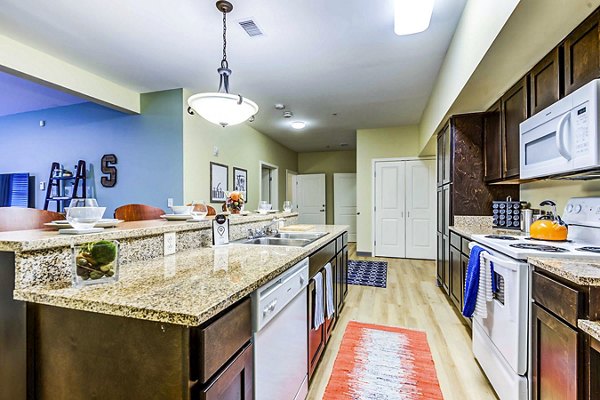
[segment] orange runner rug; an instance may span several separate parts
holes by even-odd
[[[408,329],[361,323],[352,320],[347,327],[324,396],[324,400],[373,399],[381,400],[401,399],[406,400],[421,399],[443,399],[425,332]]]

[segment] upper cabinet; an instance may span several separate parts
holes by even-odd
[[[503,156],[503,179],[510,179],[519,178],[520,162],[520,134],[519,127],[520,123],[526,120],[528,116],[528,102],[527,89],[528,91],[527,77],[525,77],[508,91],[501,99],[502,105],[502,122],[503,144],[502,148]]]
[[[592,80],[600,77],[600,14],[597,10],[585,21],[572,32],[564,41],[564,53],[565,63],[564,74],[565,96]]]
[[[501,112],[501,102],[497,101],[484,115],[483,120],[484,150],[484,180],[487,182],[496,181],[502,179],[502,145]]]
[[[533,68],[529,74],[529,79],[530,85],[529,96],[530,114],[533,115],[545,108],[551,105],[559,99],[561,95],[561,86],[560,48],[558,47],[551,51],[548,55]]]
[[[520,135],[519,126],[528,116],[528,77],[524,77],[515,85],[495,104],[485,113],[483,122],[484,148],[484,178],[486,182],[494,182],[518,179],[520,166]]]

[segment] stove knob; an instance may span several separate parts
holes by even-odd
[[[580,213],[582,209],[582,206],[579,204],[578,203],[575,207],[575,213]]]
[[[570,213],[572,212],[574,207],[573,206],[572,204],[568,204],[567,208],[567,212]]]

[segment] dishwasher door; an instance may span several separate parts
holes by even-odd
[[[255,400],[302,400],[306,398],[308,391],[308,378],[307,315],[307,290],[305,287],[298,295],[265,326],[254,334],[255,352],[254,364],[255,384]]]

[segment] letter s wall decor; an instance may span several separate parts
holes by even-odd
[[[108,176],[101,176],[101,182],[102,186],[107,188],[114,187],[117,182],[117,169],[115,165],[117,164],[117,159],[116,155],[112,154],[107,154],[102,157],[101,162],[101,172],[104,174],[108,174]]]

